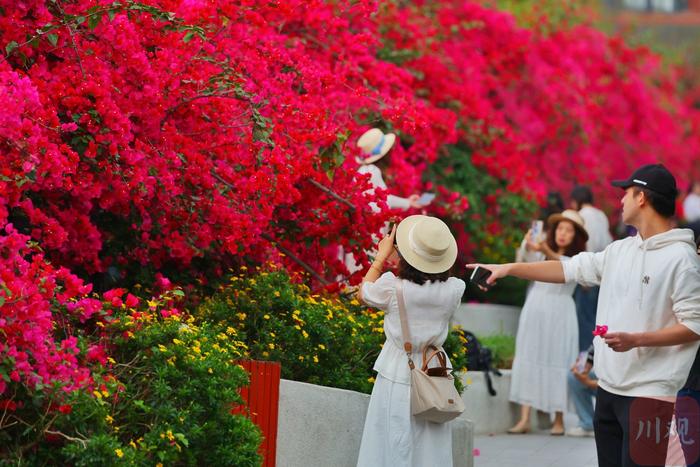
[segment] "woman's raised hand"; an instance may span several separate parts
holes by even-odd
[[[395,222],[392,227],[391,232],[380,241],[378,245],[377,259],[383,262],[387,260],[395,251],[394,247],[397,224]]]

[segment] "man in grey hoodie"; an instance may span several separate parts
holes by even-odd
[[[492,271],[487,284],[509,275],[531,280],[559,283],[575,281],[585,286],[601,286],[596,319],[600,338],[594,339],[596,372],[599,379],[594,424],[599,466],[665,465],[674,398],[686,379],[699,346],[700,334],[700,260],[696,253],[692,230],[671,228],[677,193],[675,178],[662,164],[651,164],[639,168],[627,179],[614,181],[613,185],[624,189],[622,220],[637,229],[638,235],[613,242],[601,252],[583,252],[566,262],[550,261],[496,265],[466,265],[470,268],[481,266]]]

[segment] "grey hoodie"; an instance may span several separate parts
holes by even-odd
[[[697,254],[692,231],[688,229],[673,229],[644,240],[638,235],[614,242],[600,253],[582,253],[562,264],[567,282],[574,281],[586,286],[601,285],[595,324],[608,325],[608,332],[641,332],[658,330],[681,323],[700,336],[700,259]],[[601,387],[612,393],[625,396],[674,397],[686,380],[700,342],[666,347],[639,347],[626,352],[615,352],[606,345],[602,338],[596,337],[594,341],[595,351],[594,367]]]

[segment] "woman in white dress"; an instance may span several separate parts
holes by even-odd
[[[410,371],[403,343],[397,298],[397,284],[401,281],[413,352],[412,359],[422,365],[422,351],[429,343],[441,348],[448,334],[450,319],[458,307],[465,288],[464,281],[450,276],[449,271],[457,257],[456,242],[446,224],[434,217],[415,215],[405,219],[379,242],[377,256],[364,278],[360,291],[360,298],[369,305],[385,311],[384,326],[386,340],[374,366],[377,375],[367,412],[357,467],[399,467],[452,466],[452,443],[450,422],[439,424],[416,419],[411,415],[410,398]],[[399,253],[398,277],[391,272],[383,273],[385,261],[395,252],[394,239]]]
[[[510,400],[521,405],[520,420],[507,432],[512,434],[527,433],[530,427],[530,414],[532,406],[541,411],[556,414],[550,435],[564,435],[563,413],[567,408],[567,375],[578,354],[578,328],[575,305],[572,295],[576,284],[555,284],[535,282],[528,293],[519,321],[511,380]],[[525,261],[558,260],[564,261],[586,249],[587,236],[582,217],[575,210],[566,210],[560,214],[552,214],[548,220],[549,227],[546,240],[535,244],[529,231],[521,247],[521,256]]]

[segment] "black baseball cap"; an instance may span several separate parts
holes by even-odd
[[[675,200],[678,194],[677,186],[674,176],[661,164],[649,164],[641,167],[634,171],[632,175],[628,178],[623,180],[615,180],[610,183],[615,187],[627,188],[633,186],[638,186],[659,194],[667,198]]]

